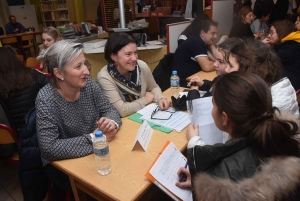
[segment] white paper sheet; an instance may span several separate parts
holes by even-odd
[[[215,124],[212,116],[211,113],[213,106],[212,101],[212,97],[204,97],[206,98],[201,98],[193,100],[192,102],[193,108],[192,107],[193,119],[193,124],[195,125],[199,125],[199,135],[204,142],[205,144],[212,145],[218,143],[223,143],[223,132],[218,129]]]
[[[175,184],[179,179],[177,172],[180,167],[184,167],[186,163],[187,160],[183,155],[171,141],[170,143],[163,152],[149,171],[152,176],[160,183],[181,199],[185,201],[193,200],[192,199],[192,194],[191,190],[186,189],[182,189],[176,186]]]
[[[138,143],[139,143],[144,150],[145,152],[147,149],[153,133],[153,130],[146,121],[142,123],[142,124],[138,130],[135,141],[134,142],[132,149],[132,151],[138,141]]]

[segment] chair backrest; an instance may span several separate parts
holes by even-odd
[[[4,124],[0,124],[0,144],[9,144],[14,143],[18,144],[19,143],[19,139],[17,135],[13,129],[9,126]]]
[[[8,44],[17,43],[17,37],[4,37],[6,38],[2,38],[1,41],[2,45]]]
[[[32,34],[24,34],[26,35],[22,35],[21,38],[22,41],[33,40],[34,39],[34,35]]]
[[[7,125],[11,127],[11,122],[8,116],[8,114],[3,101],[0,99],[0,123],[3,124]]]
[[[37,63],[38,65],[38,60],[36,58],[32,57],[28,57],[26,61],[26,66],[32,68],[36,67]]]

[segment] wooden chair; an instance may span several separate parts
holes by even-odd
[[[17,135],[13,129],[9,126],[4,124],[0,124],[0,144],[5,145],[3,144],[7,144],[16,143],[18,146],[19,139]],[[17,151],[10,157],[8,158],[0,158],[1,162],[2,161],[17,163],[19,160],[19,155]]]
[[[14,48],[18,53],[19,51],[18,47],[15,47],[18,45],[18,41],[17,37],[6,37],[1,39],[2,46],[8,45],[15,46]]]
[[[38,63],[38,60],[36,58],[32,57],[28,57],[26,61],[26,66],[31,68],[35,68]]]
[[[24,58],[26,58],[26,51],[28,51],[30,56],[31,56],[30,48],[33,48],[35,53],[36,53],[36,48],[35,39],[33,34],[26,34],[21,36],[21,40],[22,46],[21,44],[20,48],[22,51]],[[27,45],[23,45],[23,44],[25,41],[29,41],[30,43]]]

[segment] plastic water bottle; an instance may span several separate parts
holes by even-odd
[[[96,164],[97,168],[99,174],[103,175],[107,175],[111,170],[111,164],[109,152],[109,148],[107,140],[105,134],[104,136],[102,131],[96,131],[95,136],[95,138],[93,142],[93,146],[95,157]]]
[[[175,70],[176,71],[172,71],[172,74],[170,79],[171,91],[171,96],[174,96],[176,99],[179,95],[180,79],[178,75],[177,76],[177,71]]]

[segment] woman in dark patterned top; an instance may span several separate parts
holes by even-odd
[[[81,157],[93,153],[92,142],[93,137],[96,130],[102,130],[109,141],[113,139],[116,134],[121,122],[120,116],[116,109],[113,107],[102,93],[99,85],[93,79],[89,77],[89,73],[82,50],[82,44],[63,40],[54,44],[46,50],[43,50],[37,58],[47,65],[52,75],[50,79],[50,83],[43,88],[39,93],[36,100],[37,120],[37,134],[43,162],[46,171],[49,178],[53,183],[54,188],[58,188],[68,190],[72,190],[67,176],[53,167],[50,163],[52,161],[64,159]]]

